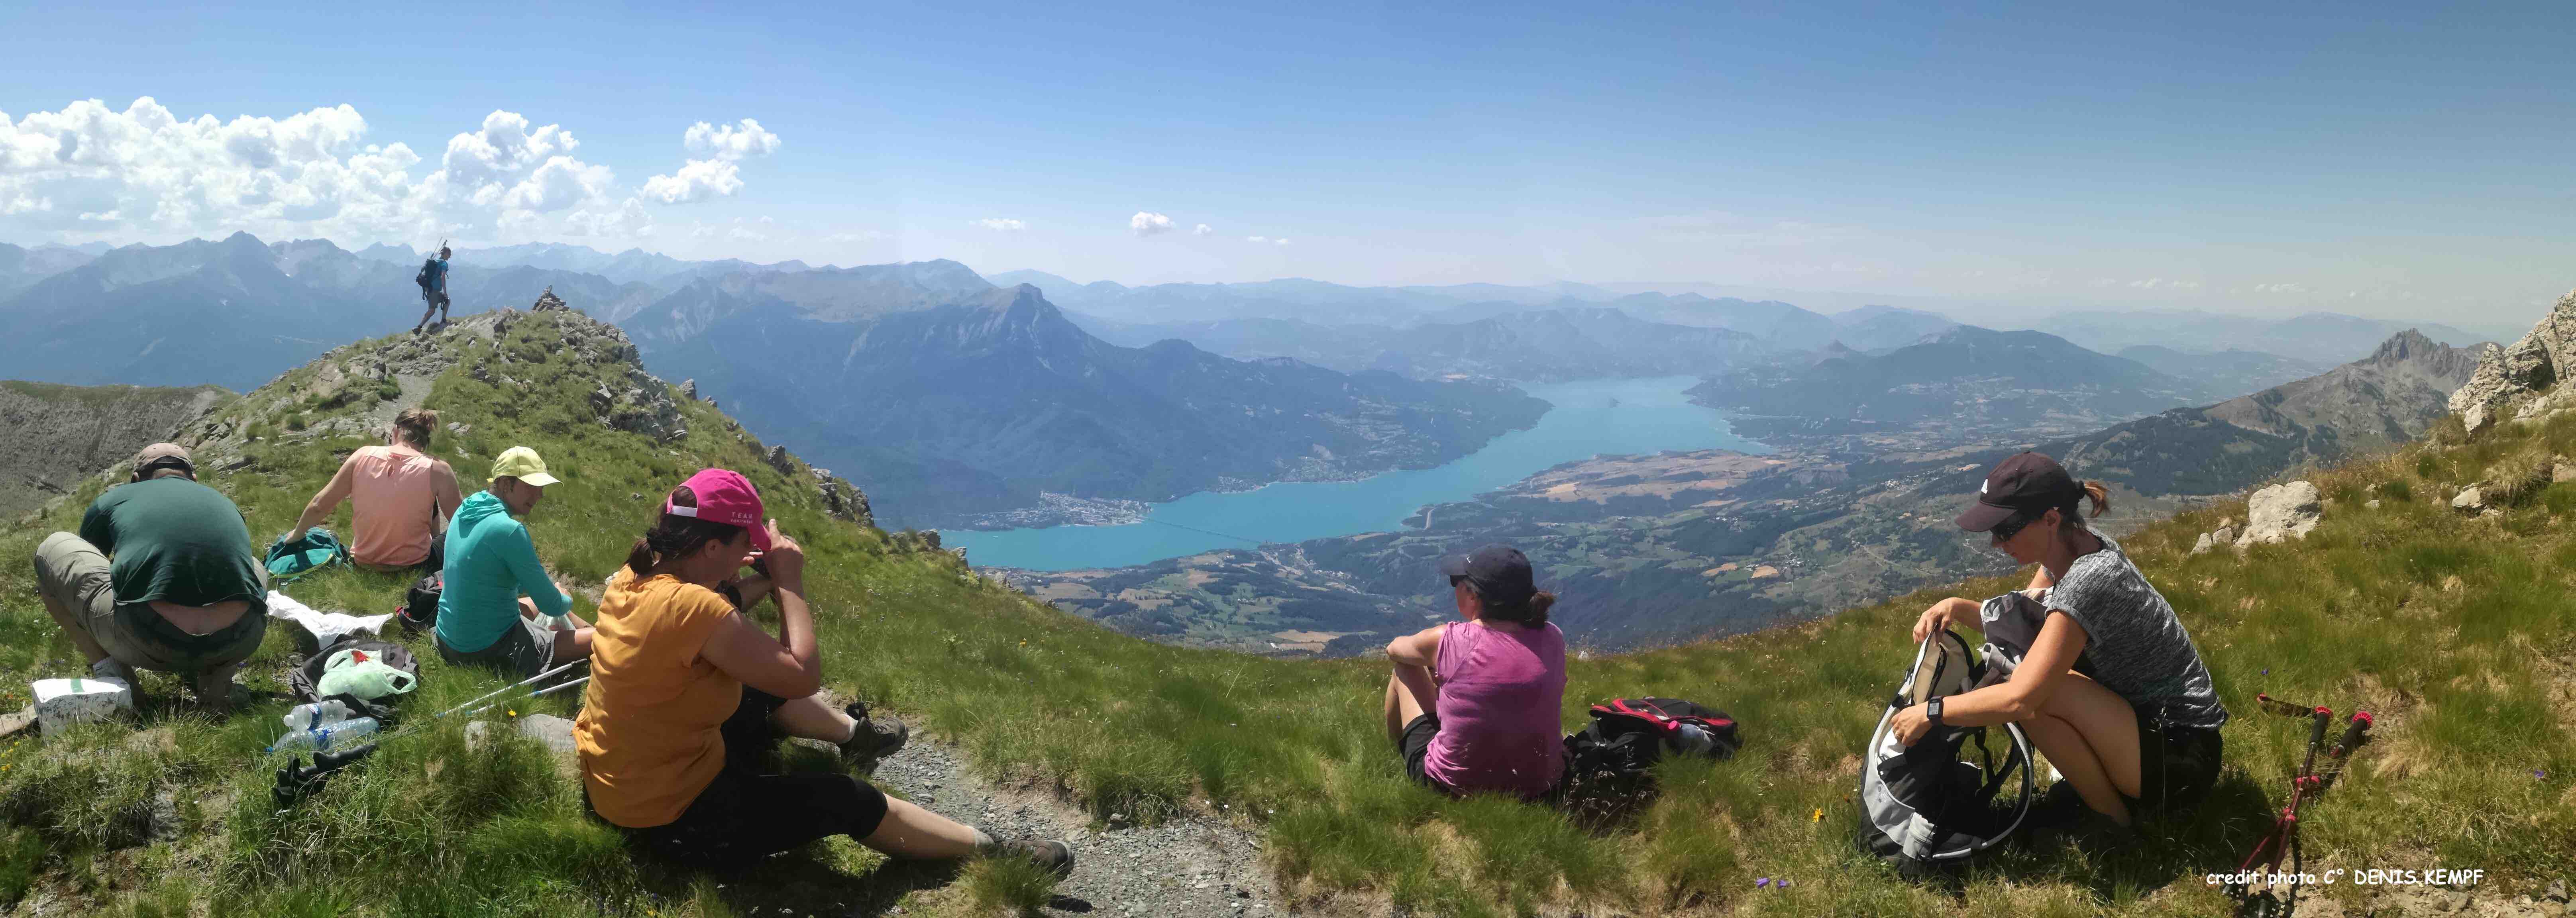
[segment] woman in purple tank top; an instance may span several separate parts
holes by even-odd
[[[1491,543],[1468,554],[1443,558],[1440,571],[1449,578],[1462,620],[1394,639],[1386,650],[1395,667],[1385,698],[1386,727],[1410,776],[1446,793],[1502,792],[1537,798],[1554,788],[1564,772],[1561,714],[1565,683],[1564,636],[1546,617],[1556,597],[1535,589],[1530,563],[1519,550]]]

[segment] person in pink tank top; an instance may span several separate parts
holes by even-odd
[[[1509,546],[1491,543],[1467,554],[1449,556],[1440,561],[1463,621],[1436,626],[1392,640],[1386,651],[1395,668],[1385,698],[1386,728],[1412,778],[1451,795],[1496,791],[1536,799],[1557,786],[1564,771],[1561,713],[1566,680],[1564,635],[1547,617],[1555,595],[1537,590],[1527,557]]]
[[[435,572],[443,566],[441,532],[463,500],[454,474],[448,463],[425,454],[439,417],[435,411],[413,407],[398,414],[384,445],[355,450],[325,487],[311,499],[287,542],[301,541],[306,531],[327,521],[343,502],[354,503],[349,546],[352,558],[358,565],[382,571],[416,567]]]

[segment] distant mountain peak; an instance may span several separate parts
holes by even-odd
[[[2409,328],[2390,337],[2362,362],[2378,365],[2383,365],[2404,362],[2413,356],[2434,351],[2434,349],[2451,350],[2450,346],[2438,343],[2417,329]]]

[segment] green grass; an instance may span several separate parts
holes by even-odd
[[[2334,865],[2485,868],[2501,887],[2528,892],[2559,873],[2576,844],[2576,641],[2565,596],[2576,485],[2541,486],[2490,520],[2451,511],[2448,495],[2514,456],[2576,452],[2576,424],[2506,425],[2321,473],[2328,518],[2305,542],[2189,556],[2193,537],[2245,508],[2224,503],[2145,529],[2124,543],[2192,629],[2230,710],[2227,770],[2210,804],[2172,840],[2102,863],[2071,849],[2009,852],[1948,887],[1901,881],[1852,847],[1859,748],[1908,654],[1906,627],[1933,597],[1998,593],[2011,579],[1974,581],[1770,632],[1571,664],[1565,724],[1607,696],[1670,695],[1727,708],[1745,723],[1746,751],[1731,762],[1668,762],[1661,797],[1625,827],[1591,833],[1549,810],[1489,799],[1449,800],[1404,782],[1378,719],[1385,672],[1376,661],[1283,661],[1149,644],[1024,600],[913,540],[825,518],[811,476],[770,469],[762,449],[702,403],[686,404],[687,439],[663,444],[602,426],[585,393],[624,370],[603,350],[566,347],[558,315],[524,317],[500,345],[474,345],[495,382],[450,370],[427,401],[470,432],[432,443],[475,489],[491,456],[511,444],[537,447],[563,478],[528,521],[542,556],[570,584],[595,584],[622,560],[661,491],[704,464],[748,473],[812,555],[810,582],[832,688],[891,709],[961,747],[985,778],[1054,790],[1099,818],[1205,813],[1263,833],[1282,890],[1315,909],[1497,915],[1578,911],[1641,914],[2212,914],[2229,904],[2199,876],[2233,866],[2266,823],[2305,739],[2299,723],[2259,713],[2255,693],[2382,713],[2377,740],[2304,824],[2310,861]],[[582,809],[577,782],[526,743],[468,753],[453,724],[396,745],[295,811],[269,812],[259,747],[272,737],[282,698],[216,724],[165,703],[180,690],[151,676],[142,721],[0,748],[0,852],[42,851],[0,867],[1,903],[37,887],[106,910],[169,911],[174,900],[231,914],[743,914],[910,905],[988,915],[1042,902],[1040,884],[1002,864],[900,865],[837,839],[724,878],[639,869]],[[354,440],[253,444],[251,466],[208,479],[236,497],[260,540],[282,532]],[[0,564],[0,687],[77,670],[74,652],[39,608],[23,560]],[[406,578],[350,571],[312,577],[292,591],[314,607],[376,614],[398,603]],[[427,712],[499,686],[497,679],[444,668],[421,640],[425,687],[406,707]],[[0,540],[0,555],[24,559],[44,532],[70,527],[92,491]],[[263,390],[225,409],[271,433],[306,406]],[[244,679],[272,693],[293,644],[278,627]],[[574,699],[548,699],[533,708],[569,717]],[[1761,877],[1792,879],[1788,889],[1755,889]]]

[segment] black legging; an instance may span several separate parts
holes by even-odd
[[[847,774],[835,772],[765,774],[778,735],[769,718],[783,702],[779,698],[745,686],[741,704],[720,729],[727,753],[724,769],[671,824],[627,831],[630,841],[643,849],[675,860],[711,866],[734,866],[836,834],[862,840],[874,832],[888,811],[884,793]]]

